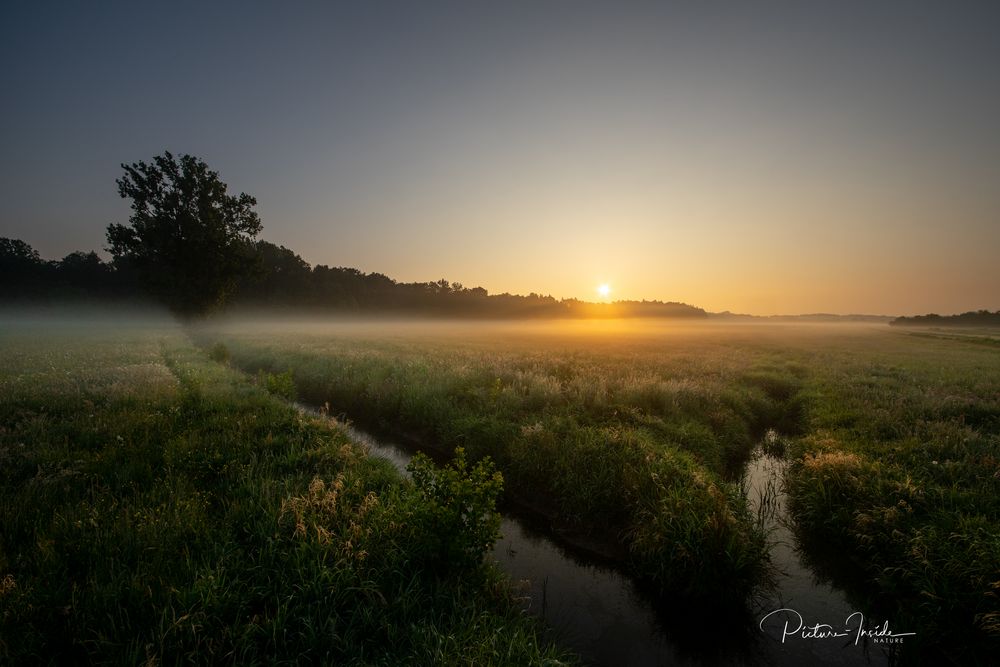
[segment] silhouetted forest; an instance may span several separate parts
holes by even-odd
[[[277,310],[368,315],[402,315],[471,318],[681,317],[700,318],[708,316],[703,309],[676,302],[644,301],[620,301],[612,303],[596,303],[538,295],[489,294],[483,287],[468,287],[444,279],[432,282],[401,283],[379,273],[363,273],[359,269],[321,265],[311,266],[290,249],[260,240],[256,245],[261,257],[261,268],[251,277],[240,280],[226,307],[231,310]],[[136,274],[125,262],[105,262],[94,252],[75,252],[58,261],[43,260],[37,251],[22,240],[0,239],[0,299],[7,303],[57,303],[69,301],[137,301],[147,299]]]
[[[94,252],[74,252],[57,261],[42,260],[38,252],[28,244],[20,240],[0,238],[0,299],[7,303],[47,303],[63,301],[92,300],[138,300],[144,297],[135,277],[126,267],[117,267],[103,260]]]
[[[893,326],[952,326],[993,327],[1000,326],[1000,311],[992,312],[985,310],[971,311],[956,315],[944,316],[937,314],[930,314],[907,317],[898,317],[889,323]]]

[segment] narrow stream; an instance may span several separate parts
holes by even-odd
[[[492,556],[511,580],[518,584],[525,608],[531,613],[543,619],[546,626],[552,629],[556,641],[581,655],[589,664],[615,666],[627,665],[702,664],[683,660],[665,636],[656,613],[643,599],[628,578],[610,568],[580,562],[554,541],[522,519],[507,515],[501,523],[501,537],[494,545]],[[387,459],[405,475],[412,453],[398,444],[379,439],[355,427],[338,422],[353,440],[365,444],[373,455]]]
[[[859,664],[890,665],[889,653],[878,646],[874,646],[853,632],[847,637],[805,638],[792,631],[801,624],[806,628],[820,623],[839,633],[858,626],[859,618],[850,616],[859,610],[848,601],[843,591],[819,580],[799,552],[787,512],[787,497],[782,487],[782,480],[788,464],[787,459],[766,453],[774,450],[780,436],[772,430],[767,433],[761,446],[756,448],[745,470],[743,480],[750,506],[769,533],[772,563],[778,569],[775,589],[761,597],[757,616],[770,664],[807,665],[850,665]],[[864,627],[872,627],[871,619],[865,619]],[[782,609],[789,610],[767,616],[771,612]]]
[[[759,598],[756,618],[760,625],[751,632],[726,627],[707,614],[704,619],[686,619],[682,629],[667,618],[684,616],[684,610],[673,610],[669,615],[657,611],[655,602],[640,591],[634,581],[612,568],[581,560],[528,521],[515,516],[504,516],[500,538],[495,544],[491,555],[507,575],[519,585],[525,609],[544,620],[555,641],[579,654],[588,664],[614,666],[695,665],[888,665],[887,656],[882,650],[854,643],[855,637],[806,639],[794,633],[782,639],[783,629],[794,630],[798,618],[791,612],[776,613],[761,621],[770,611],[785,608],[799,612],[808,626],[821,622],[842,630],[848,616],[854,611],[841,591],[819,582],[800,558],[786,518],[786,499],[780,485],[786,462],[758,451],[747,466],[743,482],[751,505],[771,532],[773,562],[779,571],[775,590]],[[413,451],[337,421],[353,440],[365,444],[373,455],[387,459],[405,475]],[[692,639],[690,627],[699,626]]]

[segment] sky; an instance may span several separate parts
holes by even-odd
[[[128,203],[116,195],[121,166],[168,151],[201,157],[237,192],[255,195],[267,240],[296,250],[307,262],[377,271],[402,281],[450,280],[501,292],[599,299],[598,285],[610,285],[610,298],[682,301],[711,310],[761,314],[832,313],[914,314],[1000,307],[1000,2],[502,2],[498,3],[78,2],[10,1],[0,9],[0,235],[25,240],[47,258],[104,247],[107,224],[128,221]]]

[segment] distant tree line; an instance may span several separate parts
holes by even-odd
[[[613,303],[592,303],[574,299],[560,299],[533,293],[528,295],[490,294],[482,287],[469,287],[443,279],[431,282],[400,283],[381,273],[365,273],[354,268],[310,265],[290,249],[263,240],[253,243],[261,259],[258,270],[238,280],[226,305],[231,309],[277,310],[368,315],[401,315],[469,318],[707,317],[703,309],[676,302],[646,301],[621,301]],[[87,300],[136,300],[147,298],[139,277],[131,262],[120,260],[106,262],[94,252],[75,252],[58,261],[43,260],[35,249],[23,241],[4,238],[0,240],[0,299],[9,303],[36,303]]]
[[[256,239],[262,229],[255,198],[245,193],[229,195],[228,187],[204,161],[192,155],[175,156],[168,151],[150,160],[121,165],[124,173],[116,182],[120,196],[131,201],[129,224],[111,224],[107,229],[108,250],[114,259],[107,264],[95,253],[75,252],[58,261],[43,261],[36,250],[22,240],[0,239],[0,300],[21,302],[152,298],[183,318],[198,317],[225,306],[248,309],[286,309],[363,314],[404,314],[423,316],[499,318],[606,317],[707,317],[704,310],[679,303],[621,301],[608,305],[537,295],[489,294],[481,287],[468,288],[448,281],[400,283],[384,275],[322,265],[312,267],[292,250]]]
[[[1000,326],[1000,310],[993,312],[986,310],[977,310],[954,315],[944,316],[934,313],[909,317],[898,317],[890,322],[890,326],[958,326],[981,327],[995,327]]]
[[[37,251],[24,241],[0,237],[0,299],[7,303],[40,303],[58,301],[97,300],[136,300],[144,297],[135,276],[124,267],[116,267],[104,261],[94,252],[73,252],[56,261],[43,260]]]
[[[679,303],[654,301],[621,301],[614,303],[591,303],[573,299],[560,299],[533,293],[526,296],[505,293],[491,295],[482,287],[469,287],[443,279],[437,281],[402,283],[380,273],[362,273],[359,269],[321,265],[312,267],[290,249],[267,242],[258,242],[263,270],[258,275],[244,278],[230,302],[234,307],[287,308],[367,314],[378,313],[481,318],[625,317],[706,317],[707,313],[702,309]]]

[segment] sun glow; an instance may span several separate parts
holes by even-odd
[[[602,284],[597,287],[597,292],[602,298],[606,298],[610,295],[611,291],[611,287],[607,284]]]

